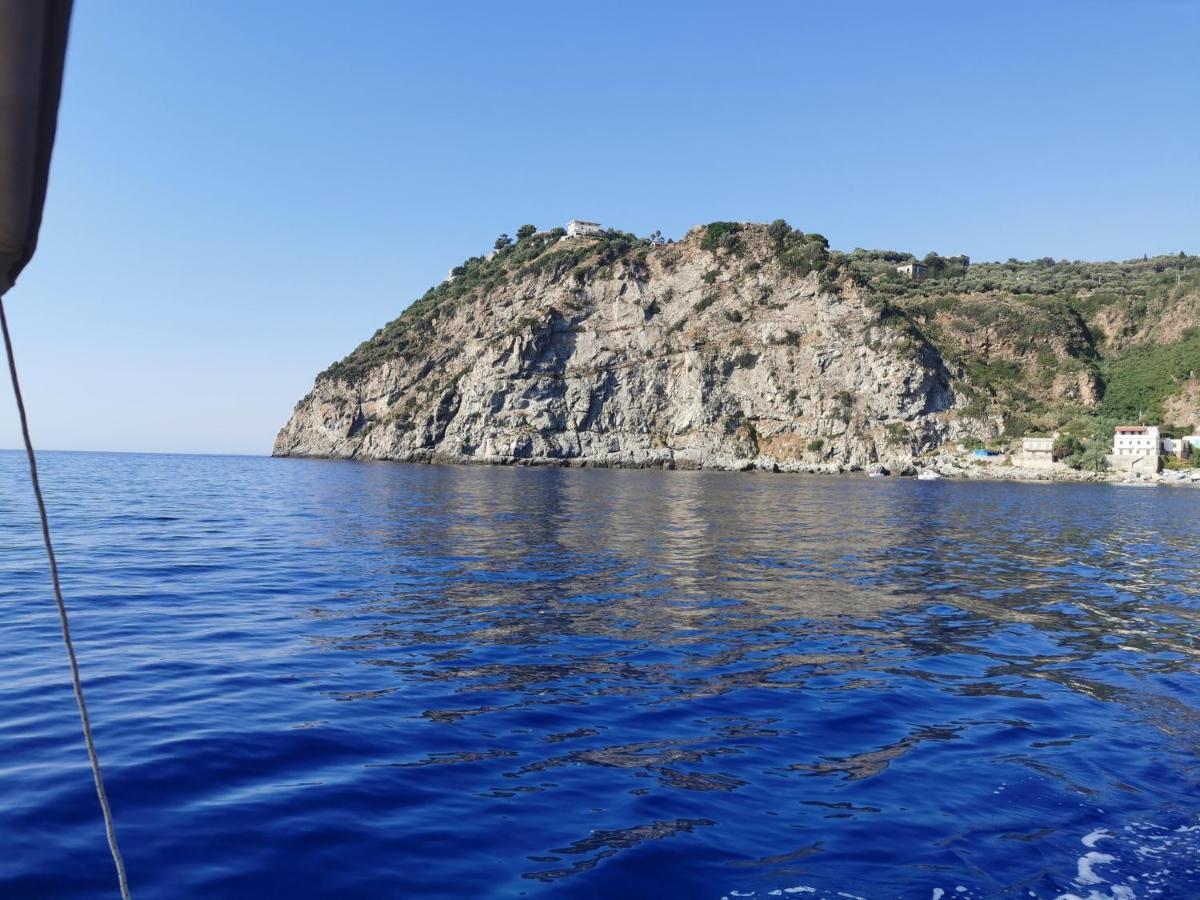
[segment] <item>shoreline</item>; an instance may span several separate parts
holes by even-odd
[[[722,460],[714,464],[690,459],[657,459],[640,461],[615,459],[495,456],[479,457],[460,457],[430,452],[410,454],[403,457],[373,457],[311,454],[271,453],[272,458],[429,465],[552,468],[693,471],[839,477],[882,477],[906,480],[924,480],[917,477],[921,472],[934,472],[938,477],[931,480],[1006,482],[1056,484],[1104,484],[1139,486],[1200,487],[1200,468],[1189,470],[1165,470],[1154,476],[1130,477],[1130,473],[1120,471],[1092,472],[1007,466],[997,463],[977,464],[970,460],[943,456],[927,461],[908,460],[902,470],[874,476],[875,471],[888,467],[886,463],[873,464],[870,468],[836,464],[824,466],[781,464],[771,458]]]

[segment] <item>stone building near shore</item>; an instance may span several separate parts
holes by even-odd
[[[1136,425],[1123,425],[1115,427],[1113,449],[1108,458],[1109,466],[1116,470],[1144,474],[1155,474],[1159,471],[1161,441],[1158,426]]]
[[[1056,464],[1053,455],[1053,445],[1058,433],[1049,436],[1043,435],[1028,436],[1022,439],[1018,464],[1028,468],[1048,468]]]
[[[1191,455],[1193,448],[1191,443],[1185,438],[1162,438],[1161,443],[1161,451],[1163,455],[1174,457],[1180,459],[1186,459]]]

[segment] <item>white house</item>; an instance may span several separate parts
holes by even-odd
[[[567,225],[566,228],[568,238],[572,238],[599,235],[602,231],[602,227],[600,223],[572,219]]]
[[[926,277],[927,267],[921,263],[913,261],[896,267],[896,271],[900,274],[913,280],[921,280]]]
[[[1114,469],[1155,473],[1158,471],[1161,442],[1158,426],[1126,425],[1115,427],[1113,450],[1109,458],[1110,463]]]

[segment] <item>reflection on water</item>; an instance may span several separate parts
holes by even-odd
[[[45,465],[112,792],[138,896],[531,896],[564,891],[583,897],[863,896],[1198,896],[1200,884],[1191,854],[1199,847],[1197,652],[1200,492],[1071,485],[967,484],[690,473],[452,468],[269,460],[50,454]],[[25,895],[92,896],[108,882],[86,778],[15,456],[0,455],[3,534],[17,564],[3,588],[14,681],[0,700],[0,792],[17,852],[0,861],[0,884]],[[63,874],[64,859],[79,857],[78,874]]]

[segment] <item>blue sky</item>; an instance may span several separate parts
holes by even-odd
[[[1103,259],[1200,249],[1200,2],[1088,0],[1075,2],[467,3],[77,0],[47,214],[39,254],[8,299],[37,443],[44,448],[263,453],[316,373],[351,349],[462,260],[526,221],[546,228],[580,216],[634,231],[678,236],[693,224],[719,219],[788,221],[827,235],[834,246],[968,253],[974,259],[1053,257]],[[19,444],[11,399],[0,400],[0,448]]]

